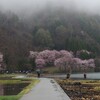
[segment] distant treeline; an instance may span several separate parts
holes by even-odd
[[[4,60],[7,66],[7,69],[10,70],[22,70],[26,68],[28,70],[29,67],[26,66],[32,66],[28,64],[30,61],[28,59],[29,52],[30,50],[39,51],[46,49],[50,49],[61,50],[63,49],[75,52],[79,50],[84,50],[82,49],[92,52],[95,56],[96,57],[100,58],[100,16],[96,15],[91,15],[80,13],[67,12],[67,11],[59,9],[55,11],[56,10],[51,10],[47,9],[40,12],[35,14],[36,15],[31,15],[31,17],[25,19],[17,16],[17,15],[11,12],[5,12],[7,13],[0,12],[0,50],[4,55]]]

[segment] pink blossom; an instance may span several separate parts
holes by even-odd
[[[55,52],[53,51],[47,50],[43,50],[45,51],[40,52],[37,57],[37,59],[44,59],[46,63],[54,63],[55,59],[56,59],[55,54]]]
[[[82,60],[79,58],[73,58],[73,59],[77,64],[81,64]]]
[[[82,60],[79,58],[73,58],[73,65],[74,67],[79,68],[82,64]]]
[[[50,64],[48,65],[54,65],[58,67],[61,67],[66,68],[70,66],[70,68],[75,67],[73,68],[77,67],[76,68],[80,67],[85,68],[91,67],[95,67],[94,59],[84,60],[82,60],[78,58],[74,58],[73,53],[74,52],[70,52],[66,50],[57,51],[55,50],[46,50],[39,52],[40,53],[36,52],[30,51],[30,58],[34,58],[35,60],[36,65],[40,67],[44,67],[42,66]]]
[[[58,67],[62,67],[63,65],[63,59],[61,58],[57,59],[56,59],[54,63],[55,66]]]
[[[55,50],[53,50],[55,57],[55,59],[61,58],[61,53],[59,51]]]
[[[90,68],[88,67],[94,68],[95,66],[94,59],[91,59],[87,60],[82,60],[82,65],[80,65],[84,68]]]
[[[60,53],[61,53],[61,57],[65,57],[72,58],[73,56],[72,51],[71,53],[66,50],[61,50]]]
[[[90,67],[94,68],[95,66],[95,64],[94,59],[89,59],[88,62],[89,67]]]
[[[58,58],[60,59],[55,60],[54,64],[56,65],[54,66],[61,67],[65,67],[66,68],[72,65],[73,63],[73,58],[61,57],[63,58]]]
[[[35,62],[37,67],[42,68],[44,65],[45,67],[45,63],[44,59],[36,59]]]

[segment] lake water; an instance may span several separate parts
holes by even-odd
[[[0,96],[7,95],[16,95],[22,91],[24,87],[28,86],[30,84],[28,83],[21,83],[19,84],[8,84],[0,85]]]
[[[100,77],[100,72],[98,73],[86,73],[87,75],[87,79],[98,79],[99,81]],[[83,73],[81,74],[71,74],[71,78],[74,79],[84,79]],[[61,74],[57,75],[51,75],[46,77],[57,78],[57,77],[60,78],[66,78],[66,74]]]
[[[100,72],[98,73],[87,73],[87,79],[100,79]],[[84,78],[83,74],[73,74],[72,73],[71,78],[82,78],[83,79]]]

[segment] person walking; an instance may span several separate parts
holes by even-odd
[[[40,69],[37,69],[36,71],[37,73],[37,77],[40,78]]]

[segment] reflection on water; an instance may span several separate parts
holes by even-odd
[[[29,85],[29,83],[21,83],[19,84],[12,84],[0,85],[0,96],[7,95],[16,95],[20,92],[21,92],[23,88]]]

